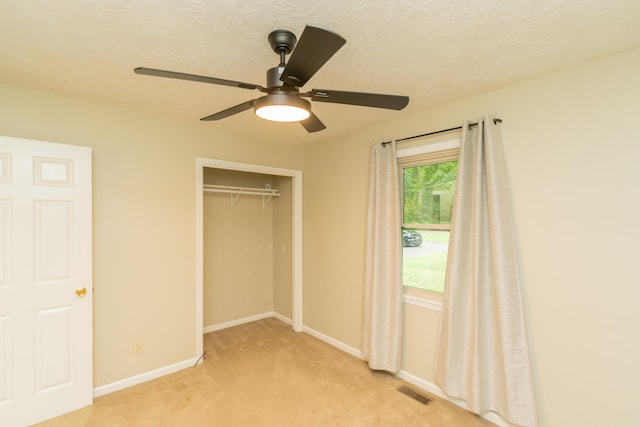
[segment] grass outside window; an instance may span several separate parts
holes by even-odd
[[[403,248],[403,285],[432,292],[443,293],[445,280],[449,235],[449,231],[432,231],[418,230],[423,238],[423,244],[419,247],[414,248],[410,247]]]

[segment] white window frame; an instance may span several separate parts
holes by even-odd
[[[403,303],[409,304],[437,311],[442,311],[443,295],[434,292],[403,286]],[[420,155],[458,148],[460,147],[460,139],[456,139],[437,143],[428,144],[402,149],[396,149],[396,155],[397,159]]]

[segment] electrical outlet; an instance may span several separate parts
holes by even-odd
[[[143,352],[143,342],[140,338],[139,340],[135,340],[133,344],[133,354],[138,354]]]

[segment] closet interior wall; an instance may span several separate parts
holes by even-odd
[[[281,197],[273,197],[265,207],[262,196],[242,195],[234,201],[235,196],[223,193],[205,193],[203,200],[203,326],[205,332],[218,329],[226,324],[252,318],[274,314],[286,319],[292,319],[292,178],[238,171],[210,168],[204,168],[204,184],[264,189],[267,185],[279,191]]]

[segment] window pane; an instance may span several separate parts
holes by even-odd
[[[455,182],[457,170],[457,161],[403,168],[403,228],[402,232],[403,242],[403,285],[441,293],[444,289],[450,226],[455,190]]]
[[[403,168],[403,224],[421,224],[425,226],[439,224],[450,224],[458,161]]]
[[[447,258],[449,235],[449,231],[413,230],[422,236],[422,244],[419,246],[403,246],[403,285],[430,291],[442,293],[444,289],[445,275]]]

